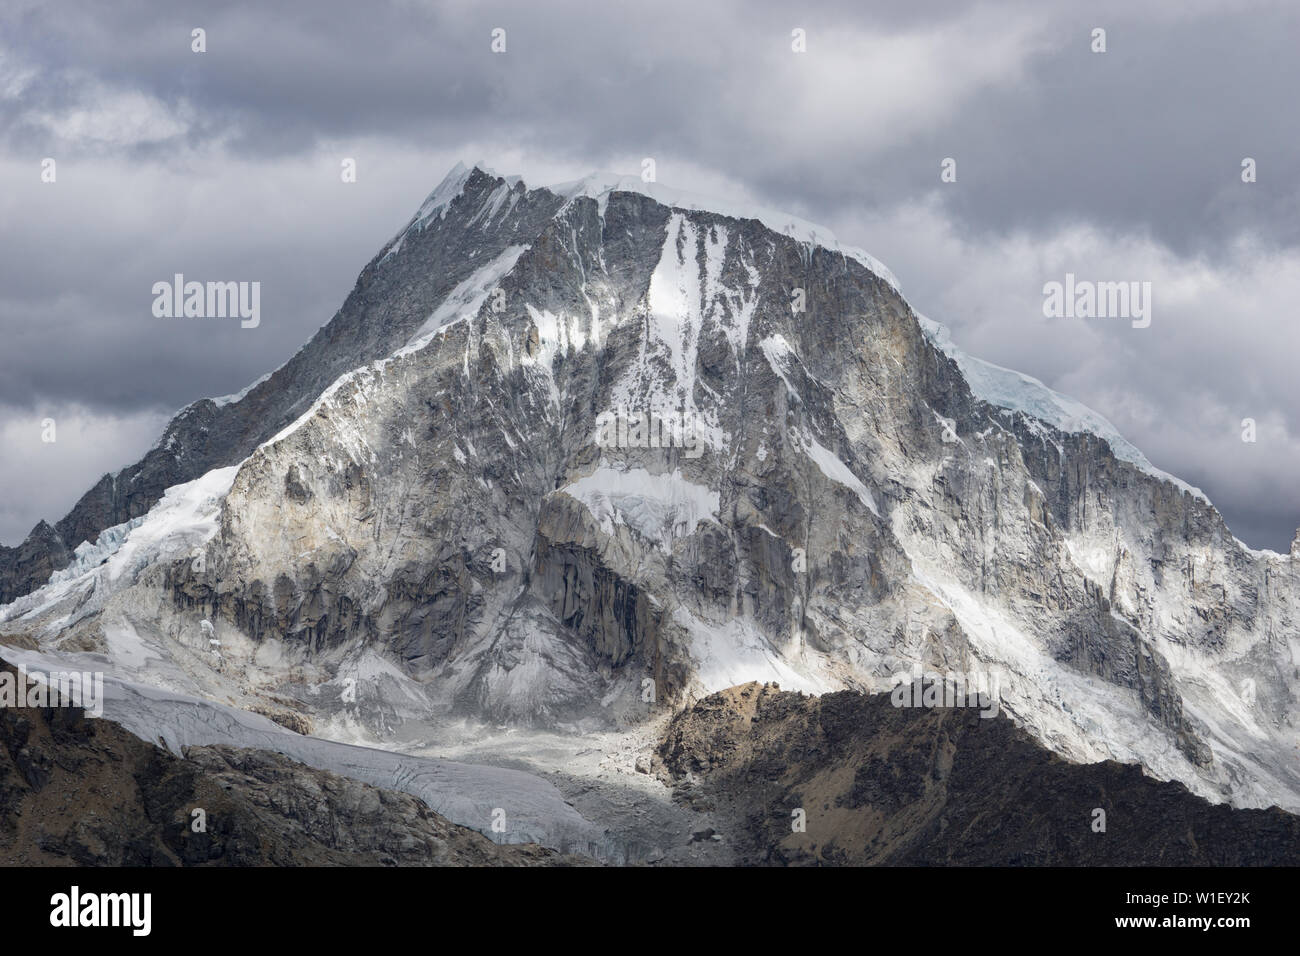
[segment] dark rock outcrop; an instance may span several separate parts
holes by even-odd
[[[1003,715],[987,718],[974,708],[905,708],[892,706],[890,696],[843,692],[812,698],[752,682],[708,697],[672,720],[658,751],[657,768],[675,787],[678,801],[714,810],[715,819],[730,819],[732,830],[724,834],[746,863],[804,865],[1278,866],[1300,864],[1300,818],[1279,809],[1252,810],[1209,804],[1178,783],[1159,782],[1144,775],[1140,767],[1112,762],[1076,765],[1051,754]],[[805,830],[796,832],[797,811],[802,811]]]

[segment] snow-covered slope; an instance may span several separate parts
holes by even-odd
[[[1086,431],[1105,440],[1117,458],[1131,463],[1149,474],[1172,483],[1210,504],[1202,491],[1153,466],[1139,450],[1122,436],[1116,428],[1100,414],[1079,402],[1049,388],[1036,378],[970,356],[955,345],[946,326],[919,314],[917,318],[928,338],[950,358],[956,362],[973,393],[991,404],[1018,412],[1067,434]]]
[[[88,542],[77,549],[77,560],[64,570],[55,573],[45,587],[0,608],[0,624],[11,621],[40,622],[39,634],[51,640],[101,611],[107,596],[137,583],[144,572],[166,562],[185,559],[215,534],[221,505],[238,471],[233,467],[214,470],[201,478],[169,489],[148,514],[104,531],[91,546]]]

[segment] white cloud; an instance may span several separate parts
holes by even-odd
[[[137,91],[117,91],[95,84],[75,105],[58,112],[31,111],[24,115],[25,120],[45,127],[67,145],[78,146],[105,145],[120,148],[166,141],[183,135],[189,127],[191,110],[183,105],[173,108],[151,95]]]
[[[915,136],[941,127],[974,98],[992,89],[1011,87],[1022,78],[1029,59],[1048,45],[1043,22],[1035,14],[1021,11],[991,18],[981,11],[939,24],[889,32],[839,24],[819,29],[809,22],[806,54],[792,53],[788,36],[751,37],[750,44],[762,52],[762,68],[735,74],[726,89],[727,107],[719,111],[719,117],[765,137],[776,156],[806,155],[811,143],[819,153],[853,153],[855,160],[901,146]]]

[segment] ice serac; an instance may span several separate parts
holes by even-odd
[[[11,607],[0,626],[56,648],[158,655],[138,676],[333,735],[392,736],[428,720],[488,720],[576,731],[634,724],[661,710],[744,680],[777,680],[785,688],[882,690],[911,667],[995,676],[1004,712],[1048,747],[1073,761],[1123,760],[1221,803],[1300,809],[1296,705],[1300,582],[1293,556],[1251,551],[1236,541],[1206,497],[1156,470],[1101,417],[1027,377],[969,358],[908,306],[885,267],[813,226],[763,211],[682,198],[636,180],[595,178],[551,189],[457,168],[364,272],[343,310],[288,364],[237,401],[191,405],[138,471],[156,489],[126,511],[98,514],[78,561],[114,547],[99,532],[139,517],[185,470],[157,464],[163,454],[191,468],[237,467],[195,554],[168,550],[80,605],[68,579]],[[610,416],[690,421],[695,442],[619,447],[597,440]],[[124,538],[152,534],[154,512]]]

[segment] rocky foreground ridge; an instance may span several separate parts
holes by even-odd
[[[1235,810],[1198,799],[1179,784],[1153,781],[1134,766],[1108,762],[1080,767],[1053,755],[1005,717],[980,718],[978,710],[899,709],[885,696],[840,692],[813,698],[755,682],[714,694],[675,716],[638,767],[663,779],[677,804],[699,822],[638,863],[668,865],[857,865],[1058,866],[1160,865],[1267,866],[1300,864],[1300,818],[1279,810]],[[225,746],[189,746],[180,758],[104,719],[89,719],[78,707],[0,708],[0,861],[8,865],[153,866],[534,866],[598,864],[598,857],[564,855],[534,844],[499,845],[480,833],[451,823],[410,794],[373,787],[269,751]]]
[[[1114,762],[1075,765],[1048,752],[1004,715],[984,719],[976,709],[896,708],[887,694],[868,696],[843,691],[813,698],[755,682],[712,695],[675,717],[658,749],[656,766],[683,804],[708,808],[743,865],[1245,866],[1293,866],[1300,863],[1300,817],[1278,810],[1235,810],[1197,798],[1180,784],[1151,780],[1137,767]]]
[[[182,758],[133,735],[111,721],[88,718],[79,707],[0,707],[0,865],[156,866],[518,866],[557,865],[574,860],[534,845],[499,846],[482,834],[450,823],[407,794],[376,788],[330,772],[314,769],[275,753],[221,746],[191,747]],[[0,660],[0,670],[16,675],[17,671]]]

